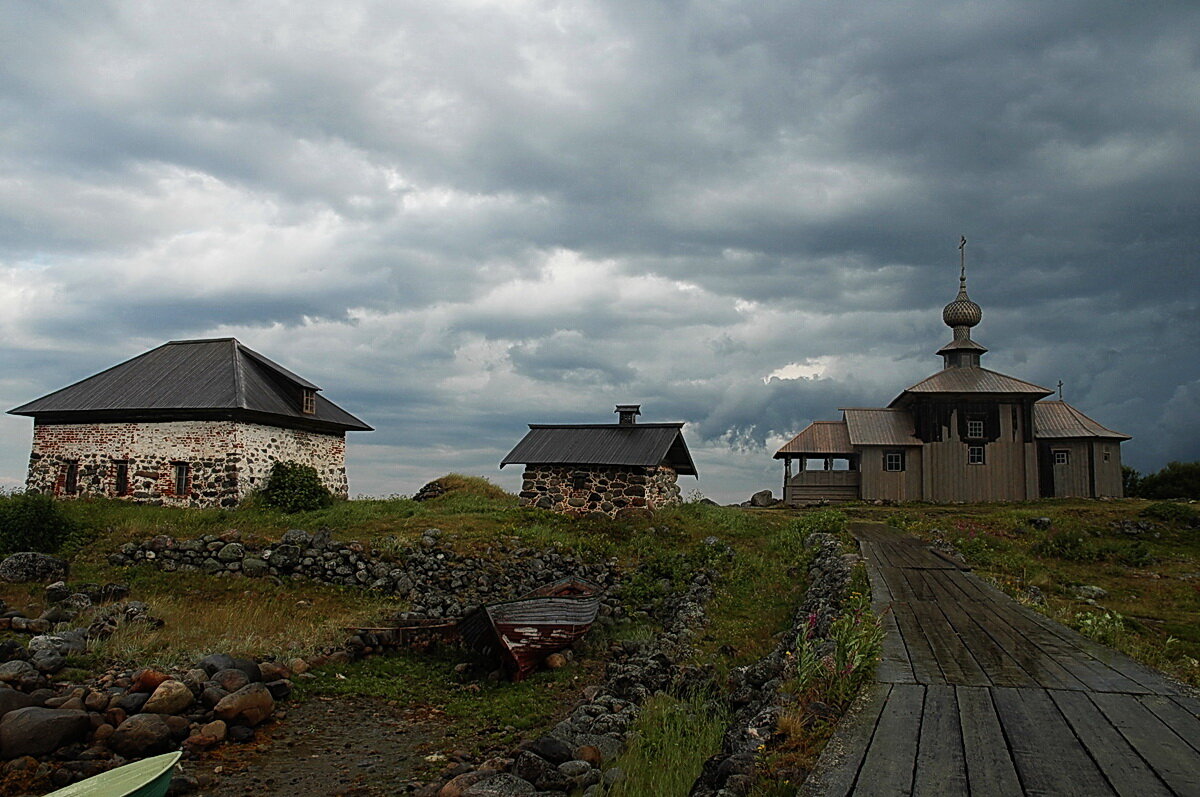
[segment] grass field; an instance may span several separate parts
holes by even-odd
[[[147,566],[115,568],[105,558],[121,544],[163,534],[192,537],[231,530],[275,541],[289,528],[330,529],[337,540],[357,540],[398,555],[433,526],[442,530],[441,542],[466,554],[501,540],[529,547],[562,546],[586,558],[615,558],[626,572],[625,599],[634,612],[686,583],[699,566],[717,567],[722,575],[697,642],[695,663],[713,666],[719,683],[731,668],[758,660],[777,643],[806,587],[806,561],[796,511],[779,508],[757,510],[690,503],[637,519],[572,518],[517,506],[515,497],[480,479],[452,475],[441,479],[453,489],[439,498],[419,503],[403,498],[344,501],[319,511],[286,515],[253,504],[230,510],[196,510],[138,506],[106,500],[67,502],[63,507],[82,529],[63,550],[72,565],[72,581],[122,581],[164,621],[162,628],[127,627],[71,663],[76,678],[109,664],[183,666],[210,652],[288,658],[342,643],[348,626],[367,623],[406,607],[398,599],[356,588],[326,586],[304,581],[212,577],[197,573],[164,573]],[[1175,510],[1145,501],[1062,501],[999,505],[842,506],[848,517],[885,522],[930,540],[944,539],[963,553],[976,570],[1025,603],[1042,596],[1046,613],[1187,682],[1200,686],[1200,535],[1189,508]],[[299,697],[366,696],[414,708],[436,718],[440,732],[428,740],[429,754],[461,749],[479,755],[510,749],[522,738],[538,735],[571,710],[584,686],[601,680],[607,644],[618,638],[648,638],[657,629],[644,617],[607,630],[567,668],[537,674],[523,683],[460,682],[452,672],[462,653],[407,654],[329,666],[299,686]],[[718,748],[724,718],[703,695],[690,700],[662,697],[647,705],[637,724],[639,735],[622,764],[630,777],[619,793],[683,793],[705,758]],[[802,716],[787,717],[788,748],[776,758],[781,767],[813,761],[831,727]],[[0,585],[0,599],[32,615],[43,608],[40,586]],[[1075,592],[1078,586],[1100,586],[1108,595],[1090,604]],[[705,538],[716,537],[735,552],[731,558],[715,554]],[[662,782],[663,762],[680,776]],[[1033,518],[1050,517],[1049,529],[1036,529]],[[762,795],[791,793],[760,784]]]

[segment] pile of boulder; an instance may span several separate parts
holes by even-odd
[[[51,685],[25,669],[26,676],[6,681],[0,688],[0,759],[5,759],[4,774],[26,773],[59,788],[132,760],[182,748],[191,757],[227,741],[242,742],[254,739],[256,727],[279,714],[275,705],[291,696],[293,666],[304,671],[308,665],[299,660],[292,665],[213,654],[204,658],[192,669],[171,674],[150,668],[133,671],[111,670],[85,686]]]
[[[795,675],[793,650],[797,639],[805,636],[822,641],[821,655],[831,651],[834,644],[828,638],[831,625],[842,613],[849,589],[852,565],[859,559],[855,554],[842,554],[839,540],[831,534],[818,533],[808,536],[805,546],[813,551],[809,569],[809,586],[788,630],[768,655],[751,665],[734,670],[730,675],[729,703],[734,715],[724,734],[721,752],[707,760],[690,793],[691,797],[740,797],[749,793],[757,757],[775,735],[778,721],[791,698],[781,690],[785,680]],[[826,704],[812,703],[806,711],[823,719],[836,719],[838,713]],[[807,773],[797,773],[792,782],[801,782]]]
[[[542,585],[569,576],[584,578],[607,588],[617,581],[617,561],[587,562],[572,552],[553,548],[544,551],[523,546],[516,542],[499,542],[478,553],[460,554],[447,544],[440,529],[427,529],[415,544],[386,551],[366,543],[334,541],[328,531],[309,532],[295,529],[287,531],[279,542],[264,541],[234,530],[189,540],[161,535],[139,543],[127,543],[109,557],[110,563],[121,567],[145,563],[169,572],[200,572],[220,576],[234,576],[303,579],[332,584],[368,588],[411,600],[411,616],[438,618],[459,616],[478,604],[514,598]]]
[[[448,781],[429,785],[416,793],[425,797],[491,797],[499,795],[564,795],[582,790],[584,797],[597,797],[624,777],[621,768],[609,765],[623,752],[627,738],[639,713],[639,705],[651,695],[661,692],[680,694],[711,682],[711,674],[679,664],[692,653],[691,641],[706,621],[705,606],[713,594],[715,573],[704,571],[697,573],[687,588],[662,604],[659,617],[664,630],[646,643],[629,641],[613,644],[604,682],[583,689],[584,701],[544,736],[522,744],[511,758],[493,758],[478,768],[462,767],[468,771],[454,772]]]

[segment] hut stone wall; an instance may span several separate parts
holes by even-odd
[[[185,506],[232,506],[262,484],[275,460],[289,460],[313,466],[332,493],[344,497],[347,493],[344,436],[230,421],[179,421],[155,423],[141,422],[69,424],[35,424],[27,483],[28,491],[66,497],[100,496],[117,497],[137,502]],[[177,491],[176,464],[187,464],[186,489]],[[122,462],[127,481],[123,493],[117,489]],[[68,472],[74,463],[75,491],[68,490]]]
[[[521,504],[571,514],[602,513],[615,516],[620,510],[630,508],[656,508],[681,502],[676,471],[670,467],[614,467],[555,465],[531,465],[526,467],[519,496]]]

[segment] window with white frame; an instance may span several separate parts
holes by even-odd
[[[967,437],[974,439],[978,439],[984,437],[984,421],[981,419],[967,419]]]
[[[900,451],[888,451],[884,453],[884,470],[888,472],[901,472],[905,470],[904,452]]]
[[[1069,464],[1069,450],[1053,450],[1054,464],[1057,465],[1065,465]]]
[[[968,446],[968,456],[967,460],[969,465],[980,465],[985,464],[984,446]]]

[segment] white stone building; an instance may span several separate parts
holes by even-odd
[[[314,467],[327,487],[338,497],[348,494],[344,456],[346,431],[370,431],[371,427],[318,394],[321,389],[232,338],[171,342],[8,412],[35,418],[27,490],[61,497],[106,496],[140,502],[192,506],[231,506],[262,485],[275,461],[293,461]]]

